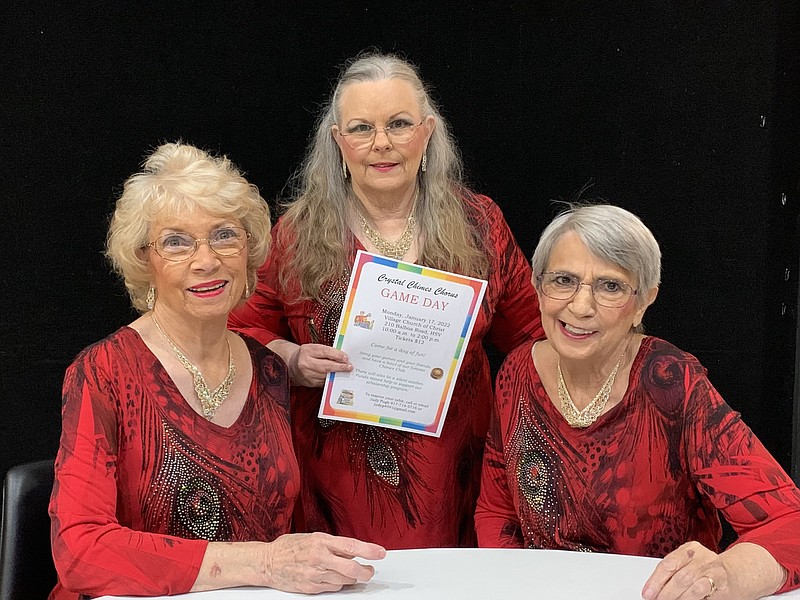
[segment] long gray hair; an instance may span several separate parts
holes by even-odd
[[[352,247],[347,222],[350,184],[342,172],[342,156],[332,134],[332,127],[338,123],[340,97],[346,86],[357,83],[399,79],[408,82],[414,90],[423,117],[434,116],[435,125],[426,150],[427,166],[425,173],[418,176],[420,192],[415,214],[425,243],[419,260],[428,266],[480,277],[487,273],[488,259],[479,236],[467,217],[464,205],[471,195],[463,181],[463,163],[447,122],[437,108],[414,66],[396,55],[369,52],[360,54],[344,66],[329,101],[323,108],[305,158],[292,180],[293,199],[285,206],[286,236],[281,245],[286,245],[288,256],[279,271],[280,282],[285,289],[292,281],[299,281],[301,298],[318,298],[325,283],[347,270]]]

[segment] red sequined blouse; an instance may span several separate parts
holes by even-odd
[[[781,591],[800,587],[800,491],[736,413],[727,405],[708,380],[704,367],[691,355],[662,340],[646,336],[632,365],[627,392],[622,401],[585,429],[570,427],[547,395],[531,358],[531,344],[525,344],[508,356],[496,379],[497,408],[488,435],[476,522],[479,544],[485,547],[521,547],[603,552],[662,557],[687,541],[696,540],[717,552],[721,534],[718,510],[738,533],[738,539],[765,547],[790,573]]]
[[[538,303],[531,281],[531,267],[520,250],[498,206],[487,197],[479,196],[467,201],[468,216],[479,231],[490,261],[487,289],[465,355],[440,438],[363,425],[317,419],[322,388],[292,387],[292,432],[302,475],[302,522],[297,521],[302,531],[319,530],[382,544],[388,549],[471,546],[476,544],[473,516],[479,487],[481,460],[492,400],[492,383],[488,359],[483,344],[486,340],[504,353],[527,340],[542,337]],[[348,277],[330,284],[323,302],[297,301],[295,294],[276,289],[278,268],[286,253],[278,235],[272,235],[276,242],[259,275],[258,289],[245,305],[231,314],[230,325],[266,343],[280,337],[302,344],[319,341],[331,345],[339,320]],[[353,238],[354,249],[364,249]]]
[[[186,404],[175,384],[135,330],[126,327],[84,350],[67,370],[63,390],[63,427],[51,505],[53,554],[60,581],[50,597],[58,600],[78,598],[78,594],[155,596],[187,592],[195,582],[208,541],[270,541],[288,531],[299,486],[299,475],[291,444],[288,415],[288,386],[285,365],[277,356],[250,338],[245,337],[254,364],[250,393],[236,422],[226,429],[205,419]]]

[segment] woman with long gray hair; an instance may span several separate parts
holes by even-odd
[[[292,429],[302,475],[300,529],[352,535],[393,548],[475,545],[473,514],[478,491],[481,454],[491,406],[492,386],[484,339],[505,353],[524,341],[541,336],[539,313],[530,280],[530,269],[498,207],[490,199],[466,188],[460,156],[446,123],[423,84],[414,66],[393,54],[361,54],[346,65],[321,116],[307,155],[295,178],[294,198],[273,231],[274,249],[260,273],[257,288],[245,306],[231,316],[231,326],[258,338],[286,360],[292,380]],[[322,387],[328,372],[349,372],[353,367],[344,353],[332,347],[353,262],[357,249],[489,281],[464,359],[441,436],[437,438],[370,426],[317,419]]]

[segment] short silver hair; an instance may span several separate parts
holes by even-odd
[[[539,290],[538,276],[546,270],[554,246],[567,232],[575,232],[590,252],[599,258],[631,273],[635,280],[634,285],[636,289],[645,292],[657,287],[661,280],[661,251],[653,234],[636,215],[622,208],[607,204],[575,204],[557,216],[544,230],[532,258],[533,273],[537,277],[536,285]],[[639,293],[636,301],[640,306],[647,301],[647,294]]]

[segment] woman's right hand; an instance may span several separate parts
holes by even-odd
[[[371,579],[375,571],[371,565],[363,565],[353,559],[379,560],[385,557],[387,551],[381,546],[351,538],[334,536],[317,532],[308,534],[286,534],[267,544],[264,560],[265,571],[268,578],[267,585],[285,591],[312,594],[339,590],[344,586]]]
[[[312,343],[300,345],[284,340],[275,340],[267,345],[268,347],[282,357],[287,365],[292,383],[299,386],[314,387],[323,387],[328,373],[333,372],[350,372],[353,368],[347,355],[341,351],[326,345]]]

